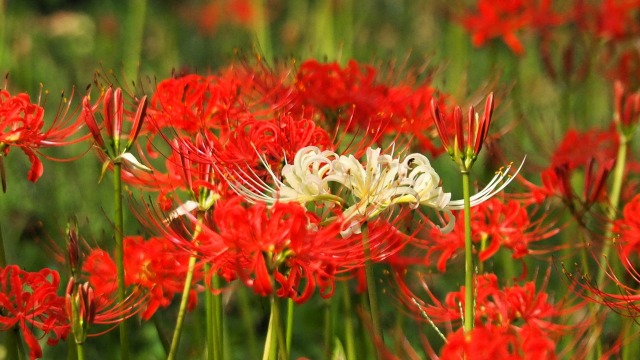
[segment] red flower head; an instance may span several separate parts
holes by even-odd
[[[469,170],[477,158],[479,153],[488,134],[489,127],[491,123],[494,106],[493,93],[490,93],[485,102],[485,106],[482,118],[476,113],[472,105],[469,109],[466,123],[467,135],[465,142],[463,119],[462,111],[459,106],[455,106],[451,120],[454,126],[454,135],[452,139],[447,128],[447,121],[449,118],[442,113],[435,98],[431,100],[431,110],[434,121],[443,146],[455,162],[465,171]]]
[[[33,182],[37,181],[43,173],[43,164],[38,158],[39,148],[66,145],[83,139],[69,139],[83,126],[83,122],[79,119],[74,122],[70,121],[69,113],[71,101],[63,98],[61,105],[51,126],[46,131],[44,120],[45,112],[43,107],[30,101],[29,95],[23,93],[12,96],[6,89],[0,89],[0,167],[2,167],[2,158],[7,155],[12,147],[18,147],[28,156],[31,163],[31,168],[28,174],[28,179]],[[7,190],[4,175],[2,177],[3,191]],[[63,105],[64,101],[68,105]],[[4,174],[4,168],[1,173]]]
[[[477,275],[475,326],[471,333],[467,333],[461,328],[447,337],[445,345],[442,350],[442,359],[457,359],[466,354],[472,359],[538,359],[533,354],[543,359],[555,359],[555,343],[568,327],[553,323],[554,318],[575,311],[578,305],[564,309],[563,304],[552,304],[544,288],[537,290],[534,282],[528,282],[521,286],[499,287],[497,276],[493,274]],[[460,310],[464,305],[464,286],[459,291],[447,293],[444,303],[440,302],[430,290],[423,275],[419,274],[419,280],[427,295],[427,299],[422,300],[410,289],[403,275],[395,271],[395,280],[399,287],[399,299],[422,321],[428,321],[434,324],[462,321]]]
[[[622,82],[616,81],[614,85],[614,99],[615,111],[614,120],[624,141],[630,141],[633,135],[637,125],[640,120],[640,92],[632,93],[627,92]]]
[[[95,144],[101,152],[101,155],[105,154],[108,158],[104,165],[112,163],[121,163],[125,161],[138,168],[148,170],[146,166],[142,164],[129,152],[137,138],[146,119],[147,97],[144,96],[140,99],[134,99],[136,103],[136,108],[135,112],[131,112],[125,109],[126,105],[121,88],[114,89],[110,86],[101,97],[102,103],[91,105],[89,95],[84,98],[81,118],[87,125],[93,137]],[[96,121],[95,114],[102,104],[103,122],[103,127],[106,128],[106,140],[101,131],[100,127]],[[132,124],[128,135],[123,135],[122,132],[125,120],[130,120]],[[103,173],[107,168],[103,167]]]
[[[471,209],[471,224],[474,243],[481,244],[482,249],[478,254],[480,261],[485,261],[497,253],[501,247],[509,249],[513,252],[513,258],[518,259],[537,251],[531,248],[532,243],[544,240],[556,234],[559,230],[544,216],[534,220],[529,214],[541,213],[538,205],[526,205],[515,199],[508,199],[492,198]],[[464,223],[462,210],[457,215],[456,225],[451,233],[445,234],[436,229],[431,229],[428,238],[424,240],[417,240],[411,243],[428,249],[428,257],[438,254],[437,269],[444,272],[448,261],[464,249]]]
[[[2,286],[0,296],[0,306],[3,310],[0,316],[0,329],[7,332],[18,325],[21,329],[24,339],[30,350],[31,359],[42,358],[42,350],[34,333],[35,329],[49,335],[48,344],[53,345],[57,343],[59,339],[65,339],[69,332],[69,324],[65,309],[65,298],[57,295],[60,280],[59,275],[55,270],[43,269],[38,272],[27,272],[14,265],[10,265],[0,270],[0,285]]]
[[[134,288],[134,293],[144,294],[144,301],[131,309],[130,317],[143,309],[142,318],[146,320],[150,318],[159,307],[167,307],[176,293],[181,293],[186,275],[189,253],[181,251],[170,241],[160,238],[152,238],[146,241],[140,237],[125,237],[124,242],[124,252],[131,255],[125,257],[125,285]],[[114,261],[107,252],[98,249],[91,252],[84,263],[83,269],[88,275],[89,282],[96,293],[114,297],[117,286],[117,275]],[[196,303],[190,303],[192,308]]]
[[[296,203],[277,203],[269,208],[264,203],[257,203],[248,207],[243,205],[239,197],[231,200],[221,201],[215,207],[211,225],[203,227],[203,234],[195,241],[200,243],[198,252],[211,261],[220,274],[228,280],[239,278],[259,295],[266,296],[275,291],[278,296],[291,298],[298,303],[304,302],[312,296],[317,286],[320,288],[322,297],[330,297],[333,292],[333,278],[336,270],[348,252],[347,243],[339,237],[340,224],[321,225],[318,219]],[[279,288],[275,289],[275,284],[279,284]]]
[[[554,12],[552,8],[552,0],[511,0],[503,1],[479,0],[477,4],[477,14],[467,14],[462,19],[463,26],[472,34],[474,46],[481,46],[491,38],[501,38],[515,54],[520,55],[524,54],[524,47],[516,33],[527,28],[543,32],[552,27],[561,25],[565,20],[563,16]]]

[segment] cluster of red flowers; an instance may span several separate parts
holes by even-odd
[[[33,359],[42,357],[42,349],[38,341],[38,335],[34,334],[35,330],[49,336],[48,345],[54,345],[61,339],[65,339],[70,329],[65,308],[65,298],[57,295],[59,289],[60,279],[58,272],[48,269],[43,269],[37,272],[27,272],[14,265],[10,265],[1,269],[0,276],[1,291],[0,296],[0,303],[2,310],[0,317],[0,323],[3,331],[9,331],[18,326],[22,333],[23,337],[30,350],[30,357]]]
[[[69,144],[82,139],[71,140],[72,136],[85,125],[81,118],[73,118],[69,112],[69,107],[64,107],[62,103],[53,123],[46,130],[44,120],[44,110],[42,106],[31,102],[28,94],[22,93],[12,96],[6,89],[0,89],[0,167],[2,167],[2,177],[3,191],[6,191],[6,182],[2,162],[2,158],[7,156],[12,148],[19,148],[28,156],[31,166],[27,178],[34,183],[43,175],[44,167],[38,156],[40,148]]]
[[[470,357],[474,359],[493,359],[497,358],[514,359],[554,359],[556,355],[556,344],[558,337],[570,328],[554,323],[554,319],[561,315],[563,311],[568,311],[564,304],[553,305],[548,294],[544,290],[536,289],[535,282],[527,282],[523,285],[515,285],[508,287],[501,287],[495,274],[487,273],[476,277],[477,286],[475,327],[470,334],[464,332],[462,328],[447,335],[445,344],[441,351],[440,359],[458,359],[464,357]],[[459,291],[447,293],[444,302],[440,302],[431,291],[424,277],[420,275],[419,282],[428,296],[424,301],[411,290],[407,280],[397,272],[394,279],[399,288],[400,300],[419,318],[434,325],[449,323],[462,320],[460,309],[464,304],[464,286]]]
[[[580,31],[592,34],[597,38],[605,40],[618,40],[627,38],[637,35],[640,30],[634,16],[640,8],[640,2],[633,0],[606,0],[595,3],[584,1],[575,1],[568,6],[555,8],[553,1],[547,0],[520,0],[500,1],[480,0],[477,4],[477,12],[465,14],[461,20],[466,29],[472,33],[474,46],[480,46],[489,40],[495,38],[501,38],[515,54],[522,55],[524,52],[524,46],[517,34],[526,31],[538,32],[543,39],[554,28],[568,24],[574,24]]]

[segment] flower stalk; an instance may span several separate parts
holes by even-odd
[[[475,301],[474,296],[475,292],[474,287],[474,261],[473,256],[474,250],[472,241],[470,203],[470,174],[467,172],[462,172],[464,207],[465,261],[465,290],[464,327],[465,332],[469,333],[474,329],[475,315]]]
[[[117,288],[117,298],[120,303],[124,303],[126,299],[126,292],[124,262],[124,221],[122,179],[122,166],[126,161],[135,167],[151,171],[143,165],[129,152],[138,136],[146,118],[147,102],[146,96],[139,100],[137,107],[132,119],[132,127],[127,137],[122,136],[123,123],[126,115],[122,89],[109,87],[102,97],[102,105],[104,125],[109,141],[105,141],[94,115],[99,105],[91,106],[90,97],[86,96],[83,101],[82,117],[94,139],[94,143],[100,152],[106,155],[107,159],[103,165],[102,174],[103,176],[109,165],[113,166],[114,215],[115,259],[117,270],[118,283]],[[121,359],[125,360],[129,359],[129,336],[125,319],[119,324],[121,353]]]
[[[464,312],[463,328],[466,335],[470,335],[474,328],[475,318],[475,289],[474,276],[475,272],[474,261],[474,250],[471,226],[471,216],[470,209],[472,205],[470,190],[470,171],[480,151],[487,136],[492,117],[494,106],[493,93],[490,93],[485,102],[484,113],[480,118],[472,105],[469,109],[467,119],[467,136],[465,142],[463,116],[460,107],[456,106],[453,112],[454,135],[451,139],[446,124],[446,118],[441,112],[435,98],[431,102],[431,112],[442,144],[452,159],[458,166],[461,174],[463,189],[463,196],[465,256],[465,281]]]

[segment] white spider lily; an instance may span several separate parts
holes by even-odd
[[[381,150],[369,148],[366,153],[366,165],[361,164],[353,155],[340,156],[330,151],[322,151],[316,147],[306,147],[298,151],[293,162],[284,166],[282,172],[283,181],[275,175],[263,159],[263,164],[275,182],[273,187],[259,180],[257,176],[247,176],[245,171],[239,169],[237,174],[248,180],[244,184],[232,183],[231,187],[250,201],[263,201],[268,203],[296,201],[302,204],[317,201],[327,201],[342,205],[348,201],[331,192],[330,182],[337,183],[350,193],[353,203],[342,212],[349,227],[342,232],[345,237],[360,231],[360,219],[374,218],[390,206],[406,203],[414,208],[423,205],[445,213],[448,221],[440,230],[444,233],[451,232],[456,221],[450,210],[458,210],[464,208],[464,200],[451,200],[451,194],[444,192],[440,184],[440,177],[424,155],[416,153],[408,155],[402,162],[388,154],[380,154]],[[489,199],[506,187],[514,179],[509,173],[511,164],[505,169],[501,169],[483,190],[471,197],[471,206],[475,206]],[[523,162],[514,175],[520,171]]]
[[[229,181],[230,187],[240,195],[253,202],[259,201],[271,204],[277,202],[298,202],[302,204],[315,201],[326,201],[332,203],[342,203],[341,198],[330,193],[328,185],[328,176],[331,172],[332,159],[340,157],[335,153],[327,150],[323,151],[316,147],[310,146],[298,151],[294,158],[294,162],[285,164],[282,170],[283,181],[274,173],[267,162],[260,155],[260,160],[274,181],[274,185],[270,186],[264,182],[250,169],[250,174],[238,167],[233,175],[245,179],[244,183]]]

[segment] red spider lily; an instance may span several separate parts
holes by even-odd
[[[450,134],[447,128],[447,117],[441,112],[436,99],[432,99],[431,104],[431,112],[439,135],[443,146],[455,162],[465,171],[471,168],[477,157],[487,136],[492,117],[494,106],[493,93],[490,93],[485,102],[485,106],[483,114],[480,119],[473,106],[469,108],[467,120],[467,137],[465,142],[462,110],[458,106],[454,107],[452,120],[454,127],[454,136],[450,139]]]
[[[146,118],[147,99],[146,96],[137,101],[137,108],[134,113],[126,112],[122,91],[120,88],[114,89],[110,86],[101,97],[103,114],[104,127],[106,130],[108,143],[103,136],[94,114],[98,110],[100,103],[91,106],[89,95],[83,99],[83,108],[81,117],[89,129],[99,150],[106,154],[110,161],[104,163],[107,165],[113,162],[121,162],[126,161],[130,163],[134,166],[142,169],[146,168],[129,152],[138,136]],[[125,118],[132,121],[131,129],[128,136],[123,136],[122,131]],[[103,173],[107,168],[103,167]]]
[[[493,326],[498,327],[500,332],[508,333],[514,336],[529,331],[545,343],[553,344],[556,338],[571,327],[557,324],[552,321],[557,317],[575,311],[581,304],[575,305],[568,308],[563,308],[563,304],[552,305],[549,301],[549,296],[545,291],[546,283],[542,289],[536,289],[535,282],[527,282],[522,286],[518,285],[502,288],[498,285],[498,280],[495,274],[477,275],[476,298],[475,327],[489,329]],[[409,287],[404,277],[398,272],[394,272],[394,279],[399,289],[399,297],[406,307],[423,321],[428,321],[433,324],[448,323],[461,320],[460,308],[464,306],[464,286],[459,291],[447,293],[444,302],[440,302],[430,290],[423,275],[419,275],[419,281],[427,295],[427,299],[420,299]],[[448,340],[450,349],[442,352],[453,350],[460,351],[459,346],[465,348],[464,344],[457,344],[455,339],[457,335],[451,334]],[[518,340],[519,347],[512,349],[520,353],[523,349],[524,344]],[[503,348],[496,344],[500,348],[505,349],[509,348],[505,343]],[[468,336],[467,341],[475,342]]]
[[[640,3],[636,0],[605,0],[594,4],[584,1],[575,1],[572,17],[582,31],[590,33],[604,40],[619,40],[627,38],[637,34],[640,29],[634,16],[640,8]]]
[[[217,130],[222,137],[233,126],[238,122],[253,118],[242,96],[242,84],[239,79],[234,77],[231,71],[219,77],[211,76],[188,75],[163,81],[159,83],[151,100],[149,112],[152,120],[147,127],[152,133],[165,128],[178,129],[193,134],[206,129]]]
[[[0,89],[0,127],[2,131],[0,135],[0,165],[2,172],[3,191],[6,191],[6,186],[2,158],[7,155],[12,147],[18,147],[27,155],[31,163],[31,167],[28,173],[28,179],[33,182],[37,181],[42,175],[44,170],[42,162],[38,159],[39,149],[47,147],[68,145],[82,140],[84,138],[69,139],[82,128],[83,124],[81,120],[71,121],[70,110],[71,100],[62,99],[54,120],[48,129],[44,131],[45,123],[44,118],[45,112],[43,107],[30,101],[29,95],[22,93],[12,96],[6,89]]]
[[[189,254],[179,251],[173,243],[161,238],[152,238],[145,241],[140,237],[125,237],[124,242],[124,252],[129,255],[125,257],[125,286],[134,287],[137,291],[145,294],[144,300],[138,310],[133,310],[133,315],[142,309],[142,319],[149,320],[159,307],[165,307],[169,306],[175,294],[182,292],[187,269]],[[96,292],[102,294],[114,294],[117,286],[117,278],[115,264],[113,260],[107,252],[99,249],[92,251],[85,260],[83,267],[84,272],[88,274],[89,281]],[[195,292],[191,297],[190,309],[195,306]]]
[[[24,339],[30,350],[31,359],[42,358],[42,350],[34,333],[35,329],[49,335],[48,344],[53,346],[61,339],[65,339],[69,332],[69,325],[65,310],[65,298],[57,295],[60,280],[59,275],[56,271],[45,268],[37,272],[27,272],[14,265],[8,265],[0,271],[0,282],[2,289],[0,296],[0,303],[2,310],[0,317],[0,327],[2,331],[10,331],[18,325],[21,329]]]
[[[475,46],[481,46],[491,38],[501,38],[515,54],[520,55],[524,54],[524,46],[517,36],[517,32],[528,29],[535,30],[542,32],[559,25],[566,21],[565,16],[557,13],[552,9],[552,0],[514,0],[502,1],[478,0],[477,7],[478,13],[463,15],[462,22],[465,28],[472,33],[472,40]]]
[[[548,360],[557,359],[556,348],[557,339],[550,337],[538,328],[526,324],[516,330],[510,327],[490,324],[484,324],[475,327],[470,333],[466,333],[461,329],[448,336],[445,344],[441,351],[440,360],[459,359],[488,360],[499,359],[522,360]]]
[[[624,141],[629,141],[634,133],[636,127],[640,119],[640,92],[632,93],[631,94],[627,92],[622,82],[616,81],[614,84],[614,100],[615,110],[614,121],[618,127],[621,135]]]
[[[364,150],[387,135],[393,135],[396,139],[403,133],[412,136],[414,131],[430,129],[432,122],[422,123],[421,119],[427,119],[427,110],[424,106],[431,98],[434,90],[426,84],[413,90],[406,86],[394,86],[382,83],[376,79],[377,73],[374,67],[360,64],[352,60],[343,68],[336,63],[323,64],[312,59],[302,64],[296,76],[295,87],[298,93],[296,106],[305,109],[314,109],[320,125],[332,129],[344,129],[343,133],[353,133],[362,138],[356,146],[350,145],[343,151],[352,153],[359,158]],[[416,122],[420,124],[420,130],[410,126]],[[423,138],[426,147],[434,147]],[[338,139],[335,144],[343,142]]]
[[[66,290],[66,313],[71,322],[71,326],[75,341],[81,343],[85,341],[86,337],[93,337],[102,335],[110,331],[123,321],[136,315],[142,310],[147,299],[147,295],[135,290],[122,302],[118,301],[115,291],[111,286],[101,287],[94,286],[91,282],[77,283],[75,277],[71,277]],[[104,325],[108,328],[95,332],[90,332],[94,327]],[[104,284],[103,278],[97,283]],[[93,277],[94,281],[98,277]]]
[[[515,199],[504,199],[492,198],[471,209],[471,222],[473,241],[479,245],[479,261],[485,261],[497,253],[500,248],[510,249],[513,253],[512,258],[516,259],[542,251],[530,248],[532,243],[547,239],[560,232],[554,222],[549,220],[548,216],[543,215],[535,220],[531,214],[541,213],[540,207],[533,205],[526,205]],[[412,245],[428,248],[427,259],[438,253],[437,267],[439,271],[444,272],[448,261],[464,248],[464,235],[463,218],[464,214],[460,211],[457,215],[456,225],[453,231],[447,234],[443,234],[437,229],[431,229],[428,238],[422,240],[417,238],[412,241]]]
[[[606,74],[608,78],[621,83],[625,89],[640,89],[640,53],[637,49],[632,47],[632,48],[626,50],[622,50],[623,53],[614,55],[611,60],[607,59],[605,60],[607,64],[609,64]]]
[[[618,237],[617,242],[621,259],[624,265],[628,267],[632,274],[636,274],[636,270],[633,269],[631,259],[635,259],[640,251],[640,220],[638,216],[640,209],[640,195],[637,195],[625,205],[623,209],[623,218],[615,221],[613,231]]]
[[[326,298],[333,294],[334,274],[351,261],[362,264],[363,260],[353,260],[362,252],[353,249],[362,249],[362,243],[351,239],[345,240],[340,237],[340,222],[322,224],[318,218],[296,203],[276,203],[271,208],[262,203],[257,203],[248,207],[243,205],[240,198],[219,201],[213,212],[211,223],[202,227],[202,233],[195,242],[199,253],[228,281],[238,278],[260,295],[265,296],[275,292],[280,297],[288,297],[299,303],[307,301],[313,294],[316,288],[320,288],[320,295]]]
[[[551,161],[552,165],[557,166],[565,164],[571,169],[582,166],[587,163],[593,158],[600,161],[615,158],[618,145],[618,136],[614,129],[605,130],[599,129],[591,129],[585,132],[580,132],[571,128],[565,134],[564,138],[553,153]]]
[[[223,1],[210,1],[204,2],[196,7],[190,7],[184,12],[188,15],[187,22],[196,24],[201,31],[206,34],[212,36],[217,33],[218,28],[227,25],[242,25],[249,29],[255,16],[253,6],[250,0],[225,0]]]
[[[615,163],[615,159],[608,159],[598,165],[596,158],[590,158],[583,168],[575,167],[571,168],[569,164],[565,163],[551,168],[546,169],[541,173],[542,185],[538,186],[525,180],[521,180],[529,189],[529,194],[524,196],[529,198],[528,202],[540,203],[545,200],[554,197],[559,197],[562,201],[576,218],[580,219],[591,209],[594,204],[601,202],[606,201],[606,181]],[[575,175],[581,173],[584,175],[584,183],[581,195],[572,182]],[[577,164],[570,164],[574,166]]]
[[[230,138],[215,155],[215,162],[219,162],[221,167],[235,167],[239,162],[250,168],[262,177],[268,175],[264,168],[265,163],[277,168],[287,159],[292,159],[299,150],[307,146],[312,145],[325,149],[332,148],[328,132],[318,126],[310,119],[296,119],[289,115],[285,115],[280,117],[266,120],[249,120],[242,123],[232,133]]]
[[[571,209],[573,203],[576,209],[588,208],[595,202],[603,200],[606,180],[614,164],[620,139],[615,129],[604,130],[592,129],[585,132],[570,129],[566,133],[562,141],[553,153],[549,167],[541,172],[542,185],[538,186],[529,182],[524,179],[520,179],[530,191],[531,201],[540,202],[547,198],[554,196],[560,196]],[[575,191],[573,184],[573,175],[583,171],[585,181],[583,191]]]
[[[599,284],[587,273],[576,266],[576,271],[570,271],[563,265],[562,270],[571,286],[575,289],[574,293],[589,302],[607,306],[615,312],[620,315],[631,318],[637,318],[640,313],[640,292],[636,287],[640,280],[640,273],[638,273],[637,267],[634,263],[637,258],[635,248],[631,258],[627,257],[625,253],[629,251],[629,247],[625,248],[621,246],[618,249],[618,256],[626,272],[624,277],[618,275],[612,268],[610,264],[602,263],[597,265],[603,268],[605,281]],[[611,292],[605,289],[607,281],[615,285],[616,289]],[[628,281],[632,281],[637,284],[627,284]]]

